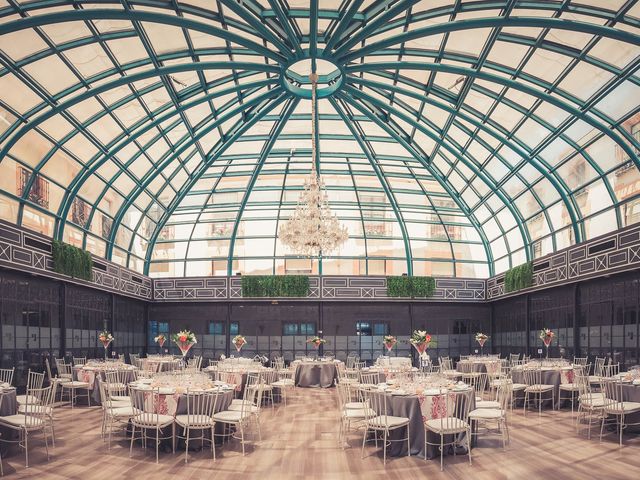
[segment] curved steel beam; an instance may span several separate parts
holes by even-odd
[[[83,165],[82,171],[74,177],[66,190],[58,210],[58,215],[62,218],[66,218],[69,207],[87,179],[96,172],[104,163],[113,158],[123,149],[154,128],[166,122],[178,114],[200,104],[221,96],[221,97],[245,88],[245,86],[236,86],[208,94],[193,101],[183,104],[178,108],[170,111],[163,115],[153,114],[153,121],[145,117],[145,122],[139,125],[144,125],[133,133],[129,132],[127,136],[125,132],[105,147],[109,153],[105,155],[99,152]],[[274,80],[264,80],[255,85],[251,90],[256,91],[265,86],[278,83]],[[124,169],[143,154],[141,149],[122,165]],[[165,134],[182,124],[179,120],[172,123],[161,131]],[[172,145],[173,150],[184,142],[192,136],[188,133]],[[96,201],[87,223],[89,226],[97,204],[104,195],[106,188]],[[149,140],[146,145],[152,145],[163,134],[159,133]],[[113,182],[106,182],[108,186]],[[220,114],[227,108],[223,108]]]
[[[210,152],[205,162],[198,167],[189,180],[181,187],[180,191],[163,214],[150,237],[145,258],[144,274],[148,274],[151,255],[158,236],[160,232],[174,211],[180,203],[186,194],[206,171],[216,160],[225,151],[246,131],[259,121],[266,115],[289,97],[285,92],[274,99],[270,99],[264,103],[262,110],[253,114],[250,118],[241,119],[236,125],[237,127],[233,134],[227,136],[214,147],[215,151]]]
[[[413,276],[412,252],[408,233],[404,219],[402,215],[396,199],[383,173],[382,172],[373,152],[367,144],[361,133],[357,132],[352,122],[355,123],[343,110],[333,98],[329,98],[329,102],[340,116],[354,138],[367,158],[377,177],[390,203],[397,221],[400,227],[403,239],[404,246],[407,265],[407,275]]]
[[[547,28],[589,34],[629,43],[640,47],[640,36],[626,31],[609,27],[572,20],[570,21],[555,18],[533,17],[493,17],[459,20],[415,29],[377,41],[356,50],[349,51],[360,39],[356,34],[335,51],[334,57],[345,64],[360,57],[364,57],[372,52],[382,50],[387,47],[424,37],[466,30],[482,28],[527,27],[538,28]]]
[[[529,86],[500,76],[476,70],[447,64],[431,64],[411,62],[402,62],[402,68],[410,70],[423,70],[456,74],[485,80],[518,90],[545,101],[561,109],[582,120],[611,138],[634,162],[636,166],[640,169],[640,159],[636,153],[618,134],[580,110],[560,100],[553,96]],[[385,69],[395,70],[399,66],[395,62],[353,64],[345,69],[349,72],[366,71]],[[631,139],[630,143],[634,144],[635,140]],[[626,132],[625,138],[630,135]]]
[[[163,169],[170,165],[172,161],[189,148],[192,143],[198,140],[236,115],[246,113],[245,110],[260,105],[261,103],[268,102],[278,95],[282,95],[282,91],[279,86],[268,93],[253,99],[229,111],[201,130],[187,143],[175,151],[169,156],[161,162],[159,166],[155,170],[151,171],[143,178],[141,183],[130,193],[125,202],[124,201],[114,219],[111,234],[108,240],[107,247],[107,259],[110,259],[116,233],[124,215],[128,209],[138,197]],[[203,159],[203,164],[207,163],[206,159]]]
[[[43,14],[19,19],[0,25],[0,36],[26,29],[61,23],[77,21],[112,20],[134,21],[165,24],[196,31],[217,37],[243,46],[280,64],[286,63],[286,58],[274,51],[243,36],[218,27],[182,17],[160,13],[140,10],[90,9],[84,10],[75,10]]]
[[[483,244],[487,260],[490,275],[493,275],[494,269],[493,257],[489,242],[484,231],[474,215],[468,213],[468,209],[457,196],[446,180],[442,178],[438,172],[432,168],[428,161],[426,160],[427,156],[418,152],[415,147],[408,142],[388,125],[372,113],[366,108],[353,101],[342,92],[339,92],[336,96],[359,111],[386,132],[393,138],[428,171],[443,189],[447,192],[449,196],[463,213],[467,214],[467,218],[475,228]]]
[[[87,90],[83,93],[57,105],[38,117],[31,120],[18,130],[4,145],[0,152],[0,159],[2,159],[21,137],[29,131],[55,115],[64,111],[81,102],[112,89],[145,79],[176,73],[207,70],[220,70],[237,68],[243,70],[278,73],[278,66],[245,62],[200,62],[198,63],[178,64],[159,68],[122,77]],[[6,137],[0,137],[1,142]]]
[[[440,141],[445,149],[477,175],[500,199],[509,210],[515,219],[523,239],[525,247],[531,243],[524,221],[520,214],[511,203],[508,197],[500,190],[494,188],[493,181],[480,171],[474,163],[469,161],[447,142],[442,139],[436,134],[421,124],[414,121],[412,117],[396,109],[389,105],[384,104],[380,101],[352,87],[345,87],[354,97],[359,98],[371,104],[384,111],[387,111],[413,126],[432,139],[436,143]]]
[[[273,126],[268,139],[263,146],[262,150],[253,172],[247,184],[246,189],[238,209],[231,236],[228,253],[227,274],[230,277],[233,273],[233,259],[235,246],[239,225],[250,196],[263,166],[267,159],[275,143],[278,139],[289,118],[297,106],[301,99],[297,97],[289,100],[284,108],[279,121]],[[277,238],[277,232],[275,233],[274,243]]]
[[[558,179],[555,174],[549,172],[548,168],[544,165],[535,157],[531,157],[530,152],[523,148],[506,137],[496,132],[485,124],[468,114],[440,102],[436,101],[412,91],[396,86],[357,77],[350,77],[347,83],[356,83],[365,85],[371,88],[382,88],[393,91],[412,98],[422,101],[459,117],[497,140],[502,144],[506,145],[531,163],[535,169],[551,182],[560,195],[568,211],[571,218],[576,239],[582,239],[581,231],[578,226],[579,222],[575,210],[575,206],[567,194],[569,193]]]

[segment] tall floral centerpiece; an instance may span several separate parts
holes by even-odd
[[[422,358],[426,357],[426,351],[428,347],[432,341],[432,336],[425,331],[418,330],[414,330],[409,340],[411,344],[415,347],[419,354]]]
[[[326,340],[317,336],[314,336],[306,341],[306,343],[312,343],[315,349],[319,349],[320,345],[326,343]]]
[[[397,340],[395,336],[389,335],[385,335],[383,339],[383,342],[388,352],[390,352],[397,343]]]
[[[543,342],[546,348],[546,358],[548,358],[548,350],[552,340],[554,338],[555,334],[553,331],[547,328],[543,328],[539,333],[539,337]]]
[[[479,332],[475,334],[475,339],[479,344],[481,348],[481,356],[483,352],[483,347],[485,343],[489,338],[489,336],[481,332]]]
[[[107,350],[110,344],[114,339],[113,335],[109,332],[105,330],[98,334],[98,339],[102,344],[104,348],[104,352],[105,362],[107,358]]]
[[[186,356],[189,351],[193,345],[197,343],[197,339],[194,333],[189,330],[182,330],[172,336],[173,343],[176,343],[182,354],[183,359],[183,363],[186,367]]]
[[[159,345],[161,352],[163,347],[165,342],[166,342],[166,338],[164,334],[158,334],[154,339],[154,341]]]
[[[232,341],[238,353],[239,352],[240,352],[242,348],[247,342],[244,336],[240,335],[236,335],[233,339]]]

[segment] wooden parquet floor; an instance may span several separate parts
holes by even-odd
[[[614,435],[608,435],[601,444],[596,437],[589,440],[575,433],[569,411],[543,412],[541,419],[535,412],[523,417],[520,409],[510,416],[511,443],[503,451],[499,437],[480,437],[477,447],[473,449],[473,466],[468,466],[467,456],[445,457],[445,472],[439,472],[439,461],[412,457],[391,458],[383,467],[381,452],[370,443],[366,451],[369,456],[361,460],[359,445],[362,436],[357,432],[350,436],[351,448],[341,449],[337,443],[337,407],[334,389],[297,389],[287,407],[264,408],[262,418],[262,442],[247,445],[247,455],[242,457],[239,442],[234,440],[217,447],[217,461],[213,464],[209,450],[190,453],[189,464],[184,464],[184,455],[160,452],[160,463],[156,464],[153,449],[141,449],[139,442],[134,448],[133,457],[129,459],[128,442],[121,434],[114,442],[110,451],[100,437],[100,409],[83,407],[72,410],[66,405],[56,410],[56,448],[50,448],[51,458],[46,462],[43,442],[39,439],[30,440],[30,468],[24,469],[24,453],[14,445],[3,459],[5,477],[11,479],[23,478],[96,480],[137,479],[160,479],[172,476],[181,480],[210,479],[251,479],[268,480],[309,479],[338,480],[355,478],[380,479],[504,479],[533,480],[594,479],[603,480],[640,478],[640,434],[625,436],[625,446],[620,450]]]

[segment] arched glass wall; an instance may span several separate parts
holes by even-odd
[[[100,256],[153,276],[225,275],[229,273],[318,273],[318,259],[298,258],[281,245],[276,234],[279,223],[290,216],[311,165],[310,102],[287,89],[285,73],[289,66],[306,57],[327,60],[339,71],[340,85],[319,101],[320,170],[328,189],[331,208],[349,229],[350,242],[321,262],[323,274],[375,275],[410,273],[421,275],[484,277],[640,220],[640,75],[640,4],[618,0],[546,1],[470,1],[282,0],[160,1],[45,1],[8,3],[0,7],[0,218],[83,247]]]

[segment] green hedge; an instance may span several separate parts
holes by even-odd
[[[516,291],[532,286],[533,282],[533,266],[532,262],[529,262],[513,268],[505,272],[504,287],[505,293]]]
[[[279,276],[242,276],[242,296],[247,298],[256,297],[306,297],[309,292],[309,277],[300,275],[281,275]]]
[[[429,297],[435,292],[435,280],[431,277],[409,276],[392,276],[387,278],[387,295],[390,297]]]
[[[90,281],[92,278],[92,263],[91,254],[85,250],[54,240],[52,244],[53,267],[55,272],[77,278]]]

